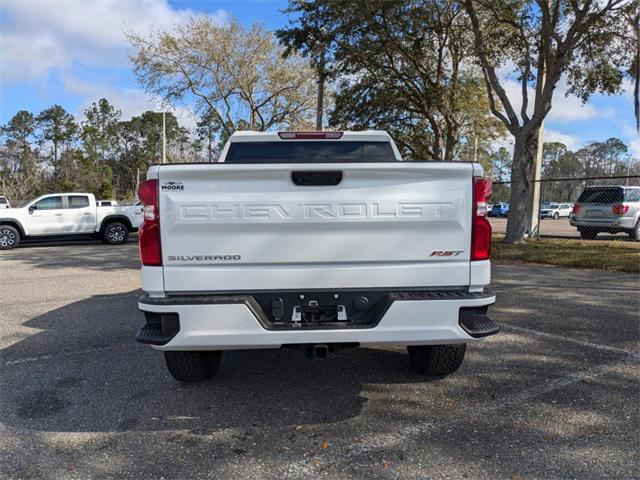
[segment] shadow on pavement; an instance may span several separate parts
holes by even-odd
[[[73,241],[69,242],[37,243],[25,245],[13,250],[1,252],[0,257],[4,260],[19,262],[41,269],[58,269],[64,267],[97,270],[140,269],[140,264],[138,259],[137,244],[137,238],[130,238],[126,244],[120,245],[110,245],[97,240]]]
[[[358,415],[364,401],[360,394],[363,383],[411,383],[423,380],[410,372],[404,350],[394,351],[366,349],[338,352],[334,358],[320,362],[306,358],[302,352],[282,350],[225,352],[220,372],[212,381],[191,385],[182,385],[172,379],[166,371],[162,354],[134,341],[135,334],[144,321],[137,309],[138,290],[125,294],[97,296],[64,306],[28,321],[24,325],[41,331],[1,351],[5,373],[0,379],[0,390],[4,399],[2,403],[2,422],[8,424],[27,424],[30,429],[48,431],[119,431],[133,429],[162,429],[179,424],[203,433],[217,428],[300,424],[341,421]]]

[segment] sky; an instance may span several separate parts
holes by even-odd
[[[161,102],[138,85],[128,62],[129,49],[124,33],[128,30],[142,33],[156,29],[168,28],[192,15],[207,13],[223,23],[234,17],[247,26],[256,21],[264,23],[268,29],[277,29],[287,24],[287,16],[281,12],[287,6],[285,0],[0,0],[0,124],[5,124],[18,110],[28,110],[36,114],[51,105],[59,104],[79,118],[87,106],[104,96],[128,118],[147,110],[162,110]],[[640,138],[634,128],[631,84],[627,83],[624,94],[617,96],[594,95],[585,106],[576,97],[565,97],[566,86],[562,83],[556,91],[552,110],[545,124],[545,141],[561,141],[574,151],[590,141],[601,141],[614,136],[620,138],[628,145],[633,156],[640,157]],[[183,106],[174,110],[181,123],[191,127],[196,121],[192,110]],[[507,92],[518,98],[519,87],[516,82],[507,80]]]

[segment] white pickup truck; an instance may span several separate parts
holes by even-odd
[[[0,251],[15,248],[22,240],[30,238],[59,237],[86,235],[92,235],[102,239],[109,244],[121,244],[127,241],[129,232],[137,230],[142,222],[142,206],[97,206],[94,195],[87,193],[56,193],[41,196],[17,208],[0,210]]]
[[[147,319],[136,339],[164,352],[169,373],[183,382],[206,380],[218,370],[222,350],[270,348],[301,348],[317,359],[338,348],[391,344],[407,345],[410,363],[420,373],[443,376],[456,371],[463,359],[467,344],[498,332],[498,326],[487,315],[488,306],[495,302],[495,294],[489,289],[491,229],[486,217],[491,186],[479,164],[462,162],[402,162],[396,146],[386,132],[237,132],[227,141],[218,163],[153,165],[138,190],[144,209],[144,222],[139,234],[143,293],[138,304]]]

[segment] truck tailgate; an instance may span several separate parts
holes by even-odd
[[[469,285],[473,165],[467,163],[398,162],[394,163],[320,164],[221,164],[165,165],[159,168],[159,204],[165,291],[170,292],[248,292],[260,290],[286,290],[423,287],[448,287]],[[342,175],[337,185],[296,185],[291,174],[306,177],[318,171],[320,179]]]

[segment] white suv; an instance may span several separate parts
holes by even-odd
[[[0,196],[0,209],[6,209],[11,208],[10,204],[6,196]]]
[[[572,211],[573,205],[568,203],[552,203],[541,209],[540,214],[541,218],[552,218],[556,220],[562,217],[568,218]]]

